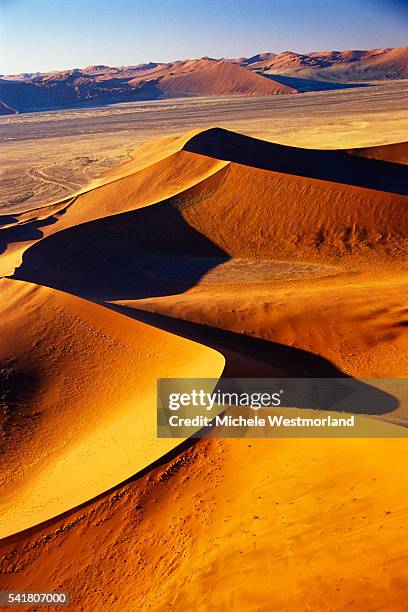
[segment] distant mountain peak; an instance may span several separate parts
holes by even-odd
[[[1,80],[0,103],[0,114],[71,107],[84,103],[106,104],[117,102],[191,96],[264,96],[304,92],[300,81],[313,83],[326,81],[334,85],[363,81],[408,78],[408,47],[379,49],[312,52],[303,54],[287,50],[280,53],[264,52],[245,58],[215,58],[207,56],[197,59],[161,63],[153,62],[130,66],[111,67],[104,65],[91,65],[84,68],[76,68],[45,73],[27,73],[5,76]]]

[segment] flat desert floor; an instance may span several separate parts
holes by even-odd
[[[188,99],[0,118],[4,178],[0,219],[0,455],[0,590],[62,590],[70,593],[69,611],[177,610],[261,612],[303,610],[406,611],[408,552],[403,534],[408,515],[407,439],[408,401],[404,385],[408,372],[408,173],[408,84],[398,83],[266,99]],[[402,391],[384,405],[356,410],[356,421],[375,424],[377,438],[333,439],[159,439],[156,435],[156,381],[158,377],[223,377],[342,377],[377,379],[381,393],[389,391],[386,379],[397,381]]]

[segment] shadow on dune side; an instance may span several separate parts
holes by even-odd
[[[344,184],[402,194],[408,194],[407,171],[403,166],[390,162],[362,157],[343,150],[318,150],[298,148],[272,143],[229,131],[221,128],[211,128],[190,138],[183,148],[187,151],[266,170],[323,180]]]
[[[284,377],[280,368],[276,369],[276,363],[289,366],[287,377],[299,377],[306,376],[340,378],[347,376],[327,360],[302,350],[230,332],[119,305],[105,304],[105,306],[139,321],[201,343],[218,350],[228,358],[222,377],[240,377],[251,376],[256,377],[255,373],[248,372],[244,365],[249,356],[256,359],[260,366],[263,359],[268,367],[264,377]],[[92,512],[92,505],[115,495],[124,487],[141,480],[157,468],[164,468],[163,478],[167,478],[166,466],[181,457],[185,457],[198,443],[197,437],[190,437],[130,477],[91,499],[59,515],[25,530],[2,539],[1,546],[20,543],[23,537],[29,539],[41,535],[45,529],[55,530],[54,526],[62,521],[66,526],[79,519],[77,514]],[[391,395],[372,387],[378,399],[378,415],[394,411],[398,406],[398,400]],[[314,370],[315,374],[305,368],[305,363]],[[243,358],[243,363],[239,358],[240,354]],[[355,410],[356,414],[362,410]],[[369,386],[361,383],[365,387]]]
[[[36,241],[43,237],[43,234],[40,228],[56,223],[59,219],[53,215],[48,218],[43,220],[33,221],[12,227],[1,229],[0,227],[0,254],[6,251],[7,247],[12,243],[21,242]]]
[[[229,258],[225,252],[203,235],[187,224],[177,209],[165,201],[155,205],[82,224],[59,232],[33,245],[24,255],[22,264],[12,278],[44,285],[80,296],[101,301],[133,299],[181,293],[193,286],[213,267]],[[171,258],[191,255],[200,257],[206,263],[191,270],[187,280],[175,283],[150,276],[147,272],[151,267]]]
[[[248,360],[255,364],[258,370],[262,372],[264,376],[277,377],[286,375],[292,377],[343,377],[347,376],[327,360],[306,351],[288,346],[242,334],[193,322],[118,304],[103,304],[107,307],[133,318],[172,333],[206,345],[223,353],[226,358],[226,365],[223,373],[223,377],[243,377],[248,376]]]
[[[225,357],[226,364],[221,378],[336,378],[340,379],[351,378],[340,370],[328,360],[305,350],[213,327],[117,304],[103,304],[107,307],[137,320],[188,339],[201,343],[218,351]],[[356,384],[355,390],[364,391],[374,409],[368,411],[362,408],[361,404],[350,399],[348,411],[357,414],[382,415],[393,411],[399,407],[399,401],[392,395],[364,382],[353,379]],[[313,408],[314,406],[305,405],[304,408]],[[342,384],[339,379],[339,392]]]
[[[17,223],[18,219],[16,216],[11,215],[0,215],[0,228],[5,225]]]
[[[52,287],[100,303],[112,301],[131,300],[182,293],[192,287],[211,269],[230,258],[225,252],[186,222],[176,207],[167,200],[155,205],[82,224],[54,234],[35,244],[25,252],[22,265],[16,271],[13,278]],[[104,303],[104,305],[139,320],[217,349],[226,356],[227,364],[224,377],[296,377],[343,378],[347,376],[326,359],[300,349],[235,333],[145,312],[123,306]],[[185,257],[200,257],[201,265],[189,270],[188,281],[172,282],[151,276],[147,272],[159,262]],[[378,414],[393,411],[398,405],[398,400],[378,390]]]

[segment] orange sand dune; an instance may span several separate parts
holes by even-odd
[[[335,262],[345,255],[344,261],[354,258],[399,257],[407,244],[408,220],[406,213],[408,202],[407,196],[274,172],[270,172],[231,164],[204,187],[191,190],[176,199],[176,204],[187,223],[206,236],[230,256]]]
[[[106,104],[119,102],[195,96],[232,96],[236,95],[261,96],[298,93],[297,89],[280,83],[272,78],[266,78],[228,61],[205,57],[200,59],[162,63],[152,63],[142,66],[111,68],[107,66],[92,66],[82,69],[75,69],[38,74],[13,75],[1,80],[0,114],[12,114],[38,110],[73,107],[92,101],[96,104]]]
[[[67,210],[57,227],[57,231],[72,226],[97,219],[122,213],[153,204],[159,201],[167,199],[201,182],[224,167],[228,163],[211,158],[182,151],[178,151],[167,157],[140,170],[127,174],[128,170],[112,180],[106,176],[104,184],[97,188],[93,188],[78,196],[77,202]]]
[[[49,206],[17,215],[16,222],[4,224],[0,231],[0,248],[4,244],[0,264],[0,276],[11,275],[16,267],[20,265],[23,255],[27,248],[39,240],[69,227],[90,221],[152,204],[175,195],[202,181],[225,166],[227,162],[193,154],[180,150],[184,141],[178,146],[170,149],[173,153],[167,156],[159,149],[149,151],[148,160],[155,163],[148,164],[144,159],[126,163],[114,172],[110,172],[74,197]]]
[[[167,70],[158,85],[169,96],[181,95],[185,92],[206,95],[254,95],[258,96],[267,95],[297,93],[296,89],[248,71],[225,60],[220,61],[205,58],[188,62],[182,62],[180,66],[176,65],[172,67],[171,72]]]
[[[362,159],[350,155],[348,150],[330,150],[308,149],[272,143],[219,128],[212,128],[190,133],[183,147],[184,150],[265,170],[278,172],[358,186],[367,188],[407,194],[406,170],[395,164],[387,163],[383,161]],[[400,146],[404,147],[403,142]]]
[[[133,481],[103,495],[97,500],[48,523],[3,541],[0,545],[3,588],[18,590],[44,590],[52,587],[70,592],[71,602],[68,610],[186,610],[323,610],[404,610],[406,606],[407,554],[404,534],[407,512],[406,440],[232,440],[202,440]]]
[[[398,188],[405,168],[397,164],[356,157],[344,151],[305,150],[265,143],[223,130],[211,129],[163,142],[170,156],[158,161],[158,147],[143,147],[141,165],[155,162],[131,173],[137,158],[117,170],[120,178],[106,177],[106,184],[80,195],[54,227],[62,229],[29,249],[14,277],[32,281],[121,307],[125,314],[138,317],[135,309],[177,318],[287,346],[321,357],[340,371],[356,376],[400,376],[407,371],[405,318],[406,260],[408,233],[407,196],[391,191],[393,180]],[[242,260],[241,275],[226,281],[221,272],[209,286],[204,280],[230,262]],[[261,359],[262,374],[285,370],[278,358],[271,367]],[[241,351],[241,376],[248,364],[245,358],[252,358],[251,373],[259,360]],[[406,422],[406,406],[402,406],[388,417]],[[154,204],[154,198],[167,191],[179,194]],[[216,342],[213,347],[230,357],[232,349]],[[256,274],[254,259],[261,263],[265,272],[261,279]],[[389,191],[371,188],[387,179]],[[206,327],[195,340],[206,343]],[[184,185],[178,175],[172,180],[172,169],[185,177]],[[347,177],[371,187],[346,183]],[[281,262],[277,277],[272,271]],[[354,174],[361,167],[362,175]]]
[[[228,255],[251,257],[305,258],[333,261],[344,255],[368,257],[398,256],[405,243],[407,232],[405,167],[381,160],[360,158],[345,151],[324,151],[300,149],[269,143],[219,129],[208,129],[189,133],[181,138],[167,138],[152,145],[145,145],[133,159],[95,182],[59,211],[53,210],[39,225],[36,221],[20,224],[14,237],[12,228],[0,230],[0,238],[5,235],[7,259],[3,257],[3,274],[11,274],[14,267],[20,263],[22,253],[37,240],[72,226],[157,203],[179,194],[181,199],[172,203],[187,223],[209,239]],[[285,215],[285,225],[280,221]]]
[[[213,129],[191,134],[187,138],[168,142],[170,156],[131,173],[133,161],[118,169],[119,178],[115,180],[112,174],[105,177],[106,183],[79,195],[59,219],[42,230],[45,238],[27,251],[23,265],[16,271],[16,277],[104,300],[127,299],[174,292],[171,286],[164,287],[146,278],[145,269],[157,261],[177,256],[287,260],[339,264],[343,266],[382,264],[400,266],[408,242],[408,196],[401,193],[406,186],[404,166],[376,160],[360,158],[343,151],[324,151],[300,149],[259,141],[223,130]],[[143,150],[143,166],[149,158],[158,160],[158,149]],[[188,283],[178,287],[179,291],[188,288]],[[173,152],[178,145],[183,150]]]
[[[406,258],[408,229],[406,169],[402,162],[404,144],[374,152],[306,150],[261,141],[215,128],[144,145],[131,159],[37,221],[33,212],[3,231],[4,256],[21,247],[13,280],[2,280],[0,352],[9,408],[5,410],[3,536],[33,526],[0,542],[2,582],[9,589],[61,589],[71,592],[71,610],[196,609],[203,610],[358,610],[405,609],[407,570],[402,531],[406,517],[406,445],[404,440],[202,440],[174,450],[177,440],[157,440],[154,435],[155,380],[159,376],[220,376],[226,359],[225,375],[256,376],[407,376]],[[396,436],[407,421],[407,404],[394,402],[392,409],[372,415],[395,423],[375,422],[385,435]],[[148,464],[172,449],[154,468]],[[143,468],[143,475],[117,486]],[[65,515],[37,525],[64,510]],[[98,499],[74,508],[97,494]]]
[[[345,83],[355,83],[367,81],[408,78],[408,46],[396,48],[384,48],[365,50],[352,50],[317,52],[301,54],[288,51],[278,54],[262,54],[263,56],[246,59],[238,63],[252,70],[272,75],[284,74],[325,81],[335,80]]]
[[[394,163],[408,165],[408,142],[404,142],[402,143],[398,143],[380,146],[368,147],[356,149],[350,149],[349,152],[356,155],[373,159],[381,160]]]
[[[155,140],[146,142],[140,145],[130,153],[131,159],[105,172],[92,182],[84,191],[88,191],[95,186],[103,185],[111,181],[125,177],[165,159],[170,157],[174,154],[182,151],[188,141],[203,130],[197,129],[188,132],[180,136],[176,135],[171,135]],[[182,180],[181,174],[178,180]]]
[[[219,377],[223,367],[223,357],[205,347],[139,323],[83,300],[43,287],[17,281],[1,279],[0,354],[2,391],[7,408],[1,415],[2,447],[1,496],[1,537],[28,527],[77,505],[123,480],[176,445],[178,440],[156,440],[156,379],[160,376],[182,376],[197,375]]]
[[[121,311],[196,340],[205,339],[207,331],[205,326],[214,327],[211,346],[222,352],[228,360],[228,351],[235,336],[234,349],[258,359],[259,375],[272,376],[283,369],[295,376],[319,375],[324,376],[337,376],[340,371],[356,377],[392,378],[405,377],[408,371],[407,295],[408,278],[406,273],[388,271],[341,274],[312,279],[307,275],[294,281],[257,282],[256,278],[246,283],[235,280],[234,284],[200,285],[182,294],[135,300],[118,300],[115,304],[121,306]],[[401,404],[398,410],[382,415],[396,422],[408,422],[408,404]],[[226,329],[233,338],[215,332]],[[185,326],[184,321],[190,321],[200,326]],[[163,316],[147,316],[148,312]]]

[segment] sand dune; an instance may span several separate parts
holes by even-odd
[[[2,392],[5,404],[2,420],[1,526],[0,537],[16,532],[69,509],[112,487],[177,445],[177,440],[156,440],[156,380],[158,376],[182,376],[197,375],[219,377],[223,367],[223,358],[211,349],[158,330],[77,298],[36,285],[3,279],[1,283],[0,351]]]
[[[4,254],[16,268],[12,279],[2,279],[0,353],[7,407],[3,416],[4,458],[2,508],[2,543],[4,585],[13,589],[46,588],[50,583],[71,593],[72,609],[180,609],[201,603],[202,610],[249,609],[270,610],[271,600],[277,609],[404,609],[406,568],[402,531],[406,512],[405,442],[401,440],[202,440],[174,449],[178,441],[155,439],[155,380],[159,376],[297,376],[404,377],[408,370],[406,320],[406,263],[408,224],[404,144],[329,151],[296,148],[264,142],[213,127],[145,145],[124,164],[109,172],[73,197],[40,212],[32,211],[4,221]],[[369,416],[394,422],[377,422],[383,435],[395,436],[408,419],[407,398],[397,397],[390,408]],[[142,470],[138,477],[116,486]]]
[[[114,67],[99,65],[45,73],[27,73],[5,76],[1,79],[0,114],[9,115],[47,109],[70,108],[95,104],[103,105],[136,100],[145,100],[202,95],[207,96],[243,95],[248,96],[264,96],[322,90],[322,83],[328,83],[327,88],[342,88],[343,84],[377,80],[408,78],[408,47],[393,48],[316,52],[305,54],[288,51],[279,54],[271,53],[260,53],[249,58],[217,59],[206,57],[198,59],[169,62],[151,62],[134,66]]]
[[[246,66],[251,70],[265,74],[284,74],[325,81],[358,82],[391,79],[408,78],[408,46],[396,48],[384,48],[365,50],[353,50],[318,52],[314,52],[306,54],[301,54],[288,51],[278,54],[261,54],[252,58],[238,60],[239,65]]]
[[[170,154],[163,158],[161,147],[143,147],[140,162],[135,159],[102,178],[98,186],[83,193],[41,228],[41,241],[29,250],[15,277],[81,294],[106,299],[141,297],[171,292],[171,287],[157,286],[143,279],[145,266],[173,256],[292,260],[346,265],[399,262],[407,244],[408,226],[405,169],[402,165],[374,159],[361,158],[343,151],[324,151],[300,149],[264,142],[220,129],[209,129],[177,139],[166,139],[164,150]],[[123,274],[132,271],[132,281]],[[107,260],[102,272],[99,262]]]
[[[85,68],[31,75],[18,75],[1,79],[0,114],[12,114],[47,109],[73,107],[80,105],[117,103],[132,100],[154,100],[164,98],[204,95],[209,96],[241,95],[250,96],[261,96],[297,93],[296,89],[252,72],[231,62],[204,57],[200,59],[165,63],[151,63],[147,65],[131,67],[113,68],[106,66],[92,66]]]
[[[80,198],[74,206],[70,206],[60,223],[58,229],[121,213],[127,212],[165,200],[178,194],[203,181],[226,166],[226,162],[199,155],[194,155],[184,151],[177,152],[141,170],[135,172],[130,161],[125,170],[118,176],[114,174],[112,180],[109,173],[103,180],[102,185],[98,188],[87,190]]]
[[[406,169],[385,161],[374,159],[370,161],[350,156],[349,151],[335,150],[321,150],[287,146],[264,141],[239,134],[221,128],[210,128],[191,135],[183,146],[184,150],[234,162],[240,164],[265,170],[352,185],[396,193],[408,194],[408,189],[406,183]],[[402,148],[404,143],[397,145]]]
[[[44,229],[54,233],[30,248],[24,257],[23,264],[16,272],[16,277],[52,286],[76,293],[92,295],[102,299],[128,298],[174,292],[171,286],[166,289],[157,284],[144,289],[143,269],[167,259],[180,256],[199,257],[266,259],[301,261],[336,264],[348,267],[355,265],[400,265],[407,241],[406,196],[281,174],[230,164],[196,186],[167,201],[79,225],[57,232],[57,224]],[[73,205],[65,223],[76,217]],[[100,187],[96,202],[104,195]]]
[[[182,294],[134,300],[119,300],[115,303],[123,306],[122,312],[134,313],[135,317],[189,336],[189,327],[184,329],[182,321],[189,321],[204,326],[190,337],[196,340],[204,339],[207,333],[206,326],[228,331],[235,337],[238,351],[242,334],[252,339],[245,344],[242,340],[242,354],[248,354],[251,350],[264,368],[289,370],[294,376],[318,375],[335,377],[340,371],[356,377],[390,378],[404,376],[408,370],[408,335],[406,329],[407,309],[406,304],[407,274],[396,271],[340,273],[330,275],[318,270],[314,273],[309,271],[298,276],[292,271],[290,279],[282,275],[280,280],[260,283],[253,274],[252,285],[242,279],[232,284],[222,283],[216,284],[204,283]],[[408,421],[408,405],[401,404],[398,410],[386,416],[392,420]],[[228,338],[215,335],[212,346],[222,352],[228,347]],[[142,310],[162,316],[144,317]],[[313,354],[323,357],[322,363],[312,359]],[[278,347],[291,347],[285,353]],[[249,277],[252,266],[247,265]],[[298,364],[303,362],[303,370]]]
[[[406,440],[253,440],[202,440],[135,480],[102,496],[97,500],[58,519],[3,541],[0,545],[4,588],[23,589],[47,589],[51,584],[70,593],[73,610],[179,610],[193,608],[203,610],[271,610],[293,610],[297,609],[404,610],[406,601],[407,559],[404,532],[407,508]]]
[[[408,142],[401,143],[398,143],[381,146],[368,147],[356,149],[350,149],[350,153],[364,157],[400,164],[407,165],[408,163]]]
[[[158,161],[144,167],[141,160],[128,162],[115,172],[108,172],[76,196],[47,207],[16,215],[9,223],[5,223],[0,231],[0,249],[4,250],[0,263],[0,275],[11,275],[16,267],[21,264],[22,256],[27,248],[39,240],[70,227],[93,220],[137,209],[171,197],[202,181],[225,166],[226,162],[193,154],[179,150],[162,159],[163,152],[157,147],[157,153],[150,152],[149,161],[158,157]]]
[[[281,84],[275,81],[247,71],[227,61],[209,60],[205,58],[197,61],[187,62],[179,69],[172,68],[172,72],[161,79],[159,87],[164,89],[168,95],[180,95],[180,93],[189,92],[196,94],[215,95],[271,95],[297,93],[296,89]]]
[[[362,159],[345,151],[306,150],[265,143],[223,130],[211,129],[142,147],[141,155],[101,178],[99,186],[78,196],[56,223],[43,228],[47,236],[29,249],[14,276],[122,307],[127,315],[138,317],[143,310],[241,334],[316,354],[351,375],[396,376],[405,370],[404,292],[408,227],[407,196],[395,192],[403,186],[404,166],[375,159]],[[258,360],[263,372],[279,371],[279,356],[272,365]],[[376,155],[383,155],[395,146],[380,148]],[[206,329],[195,339],[205,343]],[[223,352],[222,342],[213,346]],[[311,285],[309,279],[322,277]],[[356,359],[348,359],[351,349]]]

